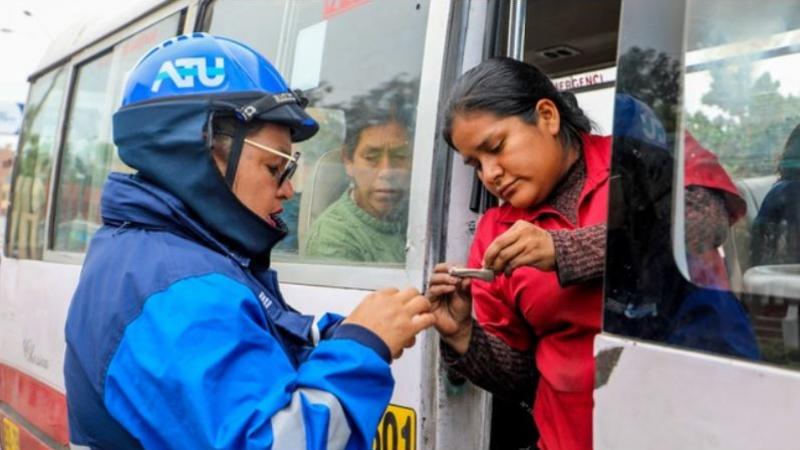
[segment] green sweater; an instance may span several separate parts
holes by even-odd
[[[305,248],[305,256],[331,258],[344,261],[400,263],[405,262],[405,253],[407,218],[407,210],[403,210],[397,221],[385,221],[373,217],[359,207],[352,199],[348,190],[319,216],[313,224]]]

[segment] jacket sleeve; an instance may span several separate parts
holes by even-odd
[[[270,333],[260,305],[249,288],[221,274],[183,279],[147,299],[139,316],[126,327],[117,350],[111,359],[105,376],[104,403],[111,414],[147,448],[204,449],[354,449],[369,448],[379,420],[390,399],[394,383],[388,363],[379,354],[374,342],[352,327],[340,326],[314,349],[306,361],[295,369],[280,344]]]

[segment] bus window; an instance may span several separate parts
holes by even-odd
[[[17,139],[22,118],[22,104],[12,101],[0,101],[0,252],[2,252],[2,248],[5,241],[4,237],[6,229],[8,209],[10,202],[11,182],[12,172],[16,151],[17,143]]]
[[[752,10],[749,0],[673,3],[655,1],[631,6],[620,47],[615,108],[604,322],[604,331],[729,356],[800,366],[800,336],[796,298],[800,298],[800,271],[791,258],[799,256],[789,243],[788,226],[794,218],[781,217],[771,226],[765,218],[792,213],[792,202],[770,206],[770,192],[780,187],[781,159],[793,129],[800,123],[800,89],[795,76],[800,59],[800,15],[791,1],[770,2],[768,7]],[[658,28],[649,28],[641,18],[642,13],[662,17]],[[771,247],[764,240],[777,235]],[[777,248],[780,255],[769,254],[769,248]]]
[[[65,142],[57,183],[53,237],[53,250],[84,253],[93,234],[101,226],[100,209],[100,196],[105,179],[110,171],[131,171],[119,160],[111,135],[111,119],[119,104],[125,75],[133,66],[144,51],[161,41],[177,33],[180,16],[179,12],[159,22],[118,44],[109,52],[82,65],[77,68],[66,125]]]
[[[742,10],[726,1],[688,3],[688,51],[685,58],[684,111],[684,237],[686,256],[686,275],[698,286],[734,292],[739,301],[745,301],[764,360],[800,365],[800,325],[796,300],[800,298],[800,211],[797,200],[800,196],[800,86],[796,75],[800,67],[800,17],[794,2],[783,1],[773,2],[744,18],[734,12]],[[750,3],[740,0],[741,9]],[[739,24],[730,28],[731,20]]]
[[[65,90],[66,76],[66,68],[60,67],[40,77],[33,82],[25,109],[20,139],[19,154],[12,190],[11,208],[6,238],[6,254],[11,257],[26,259],[42,259],[45,239],[44,228],[55,142],[59,121],[59,116]]]
[[[321,130],[316,137],[298,146],[302,153],[301,166],[293,181],[296,196],[284,205],[284,216],[291,233],[277,248],[276,259],[294,262],[323,262],[329,264],[363,264],[401,267],[405,264],[406,235],[409,210],[408,199],[413,151],[414,127],[429,2],[366,2],[217,0],[210,5],[203,20],[204,28],[211,33],[230,36],[252,45],[274,63],[292,87],[303,89],[310,99],[311,113],[321,123]]]

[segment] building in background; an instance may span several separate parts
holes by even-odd
[[[4,233],[5,233],[6,218],[10,197],[11,174],[13,168],[20,125],[22,120],[22,104],[15,102],[7,101],[9,102],[0,102],[0,249],[2,246]]]

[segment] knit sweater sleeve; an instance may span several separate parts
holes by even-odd
[[[484,331],[478,322],[473,318],[473,330],[467,352],[461,356],[441,340],[440,349],[443,361],[450,371],[468,379],[477,385],[495,394],[514,401],[528,401],[532,398],[538,377],[532,353],[528,351],[522,351],[514,349],[500,339]]]
[[[573,230],[554,230],[549,232],[553,239],[556,255],[556,271],[560,285],[565,286],[577,284],[601,277],[603,273],[605,261],[605,248],[607,227],[604,223]]]

